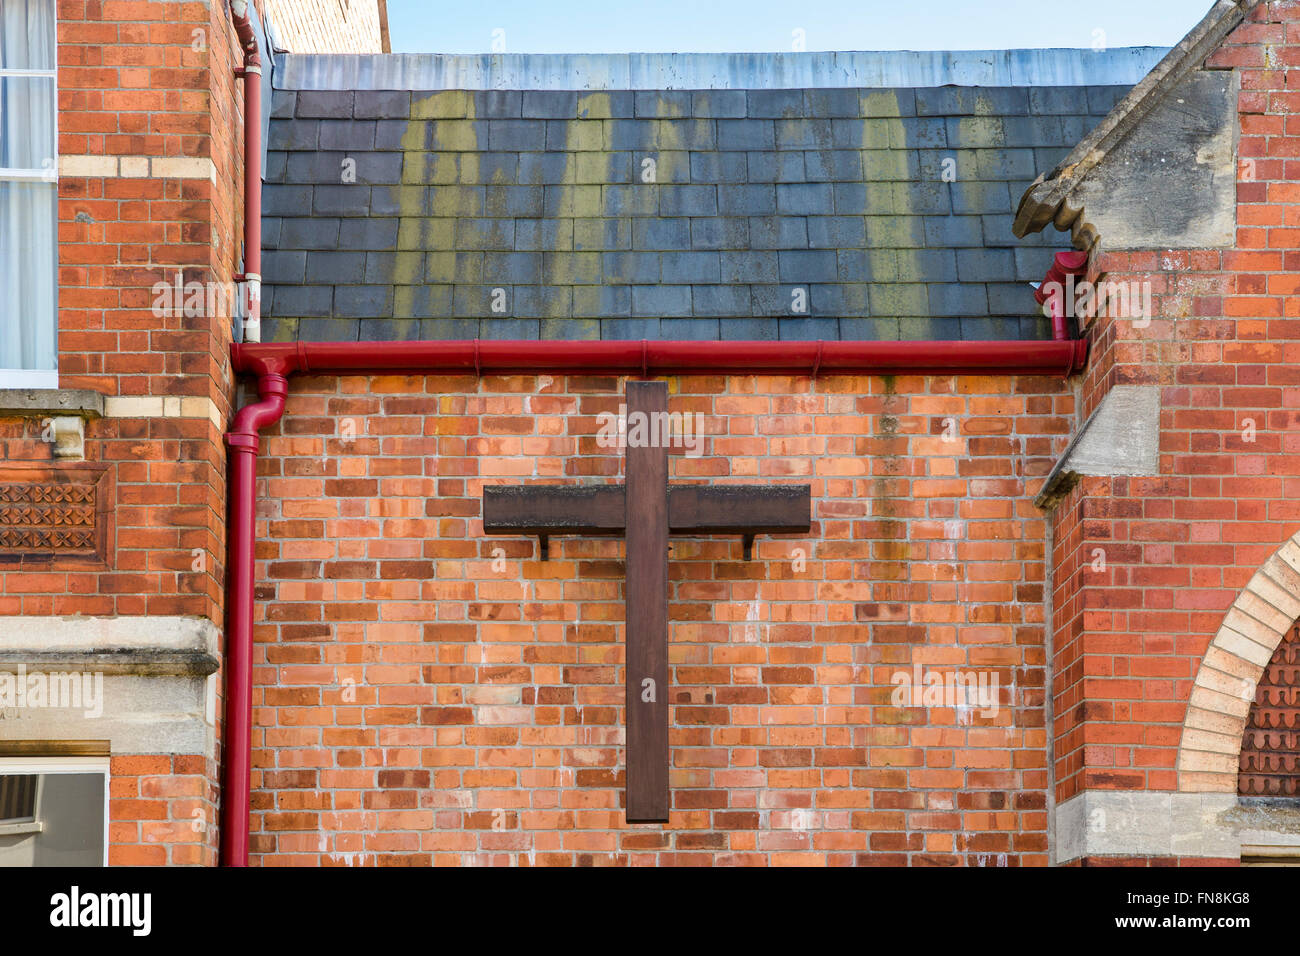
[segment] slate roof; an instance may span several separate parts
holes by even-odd
[[[264,199],[263,341],[332,341],[461,338],[635,339],[998,339],[1051,337],[1027,283],[1041,281],[1053,252],[1070,244],[1060,233],[1017,240],[1012,231],[1015,205],[1039,172],[1052,169],[1130,89],[1126,86],[610,91],[275,91]],[[641,181],[652,158],[654,183]]]

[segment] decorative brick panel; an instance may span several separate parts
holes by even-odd
[[[108,568],[113,561],[115,493],[113,471],[107,464],[0,462],[0,568],[43,566],[53,569],[95,567]]]

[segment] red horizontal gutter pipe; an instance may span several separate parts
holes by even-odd
[[[282,416],[290,374],[434,373],[453,374],[513,373],[698,374],[780,374],[816,376],[823,373],[1045,375],[1066,376],[1083,370],[1087,359],[1087,341],[910,341],[858,342],[836,341],[780,342],[754,341],[471,341],[233,344],[231,350],[234,371],[257,375],[261,400],[240,410],[229,432],[231,505],[229,559],[225,786],[222,819],[222,860],[228,866],[248,865],[251,744],[252,647],[255,544],[255,478],[258,432]]]
[[[924,374],[1019,374],[1067,376],[1083,369],[1087,355],[1087,341],[607,341],[469,341],[254,344],[232,345],[234,370],[261,375],[269,369],[284,373],[349,374],[398,372],[419,373],[501,373],[714,374],[718,373],[816,375],[825,373]]]

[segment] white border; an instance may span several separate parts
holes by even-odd
[[[57,370],[0,369],[0,388],[14,388],[57,389],[59,385]]]
[[[110,787],[110,763],[108,757],[77,757],[54,756],[50,757],[0,757],[0,772],[30,774],[100,773],[104,778],[103,801],[103,867],[108,867],[108,856],[110,837],[109,815]]]

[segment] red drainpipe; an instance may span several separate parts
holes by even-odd
[[[247,0],[231,0],[231,16],[243,53],[243,67],[235,70],[235,76],[243,78],[244,110],[244,272],[236,275],[235,280],[244,283],[245,323],[243,341],[260,342],[261,243],[261,190],[262,168],[261,80],[262,66]]]
[[[251,635],[255,522],[253,493],[259,429],[281,418],[288,389],[286,378],[268,365],[259,377],[258,387],[262,400],[240,409],[225,439],[230,448],[231,511],[229,518],[229,554],[248,557],[248,561],[232,561],[228,578],[226,663],[227,681],[225,710],[221,842],[221,857],[226,865],[247,866],[251,738]],[[231,17],[243,55],[242,68],[235,69],[235,76],[243,79],[244,155],[244,272],[234,277],[245,285],[245,340],[260,340],[261,232],[261,61],[247,0],[231,0]]]
[[[1035,292],[1035,299],[1041,305],[1047,303],[1053,326],[1053,337],[1055,341],[1066,341],[1068,337],[1067,320],[1068,309],[1076,302],[1074,292],[1076,287],[1074,279],[1087,273],[1088,252],[1070,250],[1057,253],[1043,281]]]
[[[228,580],[226,751],[222,817],[222,859],[227,866],[246,866],[249,840],[253,605],[255,549],[255,472],[259,429],[277,422],[284,409],[288,376],[294,373],[347,374],[394,372],[461,373],[596,373],[637,375],[703,373],[818,375],[822,373],[1016,374],[1069,376],[1086,367],[1088,341],[819,341],[797,342],[735,341],[472,341],[255,344],[231,345],[233,370],[256,375],[262,400],[240,410],[226,439],[231,449],[231,511]]]

